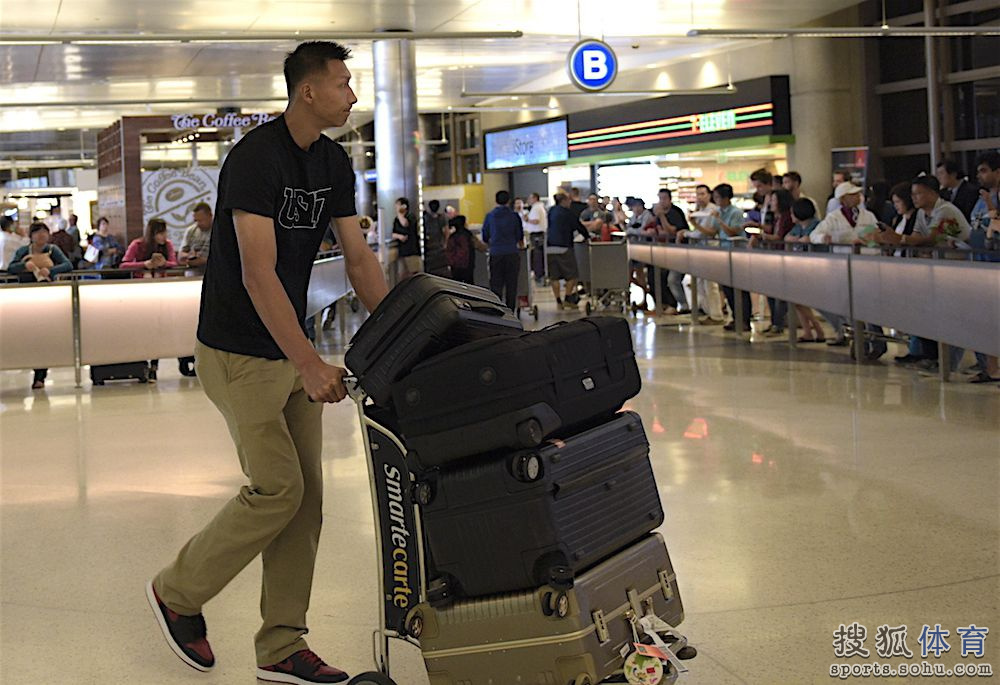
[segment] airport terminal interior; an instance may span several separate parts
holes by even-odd
[[[409,513],[381,506],[380,449],[362,423],[354,396],[324,404],[321,422],[322,526],[308,605],[308,648],[362,685],[804,684],[884,678],[890,682],[995,682],[1000,676],[1000,74],[1000,5],[994,0],[458,0],[110,2],[0,0],[0,655],[0,684],[340,683],[270,665],[261,651],[262,561],[258,555],[202,607],[215,667],[202,669],[168,627],[185,613],[149,597],[182,547],[223,509],[258,507],[259,482],[240,465],[253,446],[220,413],[219,373],[206,372],[207,315],[264,301],[248,276],[244,228],[232,221],[233,175],[227,162],[271,131],[282,131],[303,160],[326,144],[298,144],[303,110],[346,152],[330,164],[353,172],[351,216],[320,202],[274,209],[277,270],[290,326],[279,342],[275,315],[225,316],[289,358],[299,349],[358,377],[372,416],[391,426],[421,394],[404,387],[424,369],[484,344],[452,331],[395,377],[392,399],[382,402],[359,362],[374,279],[397,290],[430,280],[471,332],[480,313],[514,305],[490,341],[567,334],[592,317],[612,317],[629,333],[641,387],[588,416],[588,432],[618,410],[637,413],[648,441],[649,474],[621,488],[620,453],[542,494],[556,511],[586,482],[589,518],[571,521],[586,536],[655,491],[664,516],[579,567],[562,557],[572,577],[481,594],[459,585],[442,601],[434,561],[412,551],[400,582],[394,520],[418,546],[442,545],[441,500],[477,502],[475,478],[515,454],[569,454],[583,441],[584,422],[545,430],[533,442],[501,443],[499,422],[470,423],[460,439],[494,446],[432,468],[413,449]],[[335,41],[350,49],[350,58],[321,61],[350,69],[350,91],[308,90],[315,68],[286,85],[285,57],[308,41]],[[662,536],[673,570],[652,569],[653,598],[617,579],[590,581],[653,532]],[[445,408],[456,423],[490,397],[492,381],[523,361],[515,355],[497,360],[476,391],[448,371],[421,390],[474,398]],[[462,544],[512,550],[550,522],[525,503],[498,540],[466,530]],[[593,353],[610,370],[610,342],[602,336],[594,349],[547,347],[555,400],[569,403],[556,369]],[[311,209],[334,222],[313,232],[297,276],[281,266],[302,255],[283,243]],[[513,460],[487,489],[521,493],[525,482],[548,483],[559,457],[527,477]],[[387,654],[380,630],[394,619],[392,581],[415,584]],[[683,610],[671,633],[648,628],[664,603]],[[233,347],[219,354],[290,369],[293,362]],[[419,315],[391,324],[380,345],[416,326],[438,325]],[[243,179],[274,178],[270,160],[261,159]],[[262,374],[253,406],[281,382]],[[582,386],[588,393],[601,372],[586,368]],[[297,431],[288,412],[271,423]]]

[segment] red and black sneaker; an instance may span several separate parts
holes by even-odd
[[[206,638],[207,631],[203,615],[187,616],[181,615],[169,609],[158,597],[151,581],[146,585],[146,596],[169,647],[180,659],[193,668],[205,672],[211,670],[215,664],[214,655]]]
[[[305,649],[295,653],[283,661],[274,665],[258,668],[257,675],[258,679],[266,682],[285,683],[296,685],[306,685],[330,683],[339,683],[349,679],[347,674],[327,664],[311,650]]]

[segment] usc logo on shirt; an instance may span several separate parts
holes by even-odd
[[[333,188],[329,187],[323,188],[314,191],[285,187],[283,191],[283,203],[277,217],[278,224],[284,229],[303,229],[312,230],[317,228],[326,202],[325,195]]]

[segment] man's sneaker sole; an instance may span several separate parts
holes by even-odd
[[[152,610],[163,635],[169,647],[184,663],[197,670],[203,672],[210,672],[214,666],[204,666],[199,664],[186,655],[180,645],[176,643],[171,635],[153,589],[152,581],[151,580],[146,583],[146,597],[149,605]]]
[[[266,670],[258,667],[257,672],[257,679],[265,682],[280,683],[294,685],[317,685],[318,681],[307,680],[293,674],[280,673]],[[340,682],[346,682],[350,678],[346,676]]]

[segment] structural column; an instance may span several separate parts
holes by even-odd
[[[391,238],[391,231],[394,214],[394,202],[399,197],[409,198],[413,213],[419,217],[418,199],[419,195],[418,172],[419,155],[417,147],[418,119],[417,114],[415,63],[415,50],[413,42],[403,37],[374,41],[373,48],[375,104],[375,147],[376,155],[378,223],[382,245]],[[385,262],[386,249],[380,249],[381,259]],[[407,32],[395,32],[400,36],[405,36]],[[387,31],[387,37],[394,34]]]
[[[941,158],[942,146],[941,102],[938,72],[937,39],[931,36],[925,36],[925,52],[929,133],[930,166],[931,170]],[[924,0],[924,25],[929,28],[936,25],[937,0]]]

